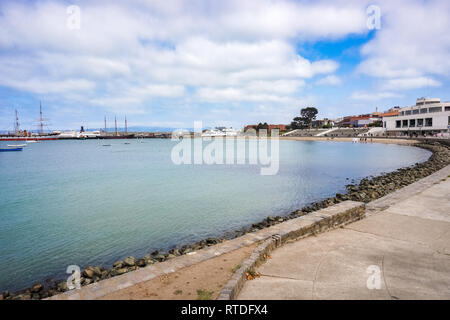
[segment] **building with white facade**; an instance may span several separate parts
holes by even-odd
[[[406,136],[428,136],[433,135],[448,136],[450,127],[450,102],[442,102],[437,98],[418,98],[415,106],[400,108],[398,110],[398,115],[383,116],[383,126],[385,129],[387,135]]]

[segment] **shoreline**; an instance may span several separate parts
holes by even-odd
[[[398,140],[406,144],[429,150],[433,153],[425,162],[419,163],[411,167],[401,168],[394,171],[371,178],[363,178],[358,185],[347,185],[347,194],[338,194],[334,196],[311,204],[305,207],[282,216],[270,216],[263,220],[250,226],[244,226],[238,230],[231,230],[227,232],[228,236],[223,235],[217,238],[209,238],[185,245],[178,246],[166,252],[155,251],[139,259],[129,257],[118,261],[110,268],[87,266],[82,273],[81,282],[83,286],[130,272],[146,266],[161,262],[220,243],[226,240],[230,240],[252,232],[266,228],[291,219],[296,218],[341,202],[347,200],[361,201],[366,203],[379,198],[400,188],[414,182],[435,172],[450,163],[450,148],[441,145],[420,143],[414,140],[390,139],[382,139],[390,142],[378,141],[382,143],[394,143]],[[12,294],[6,291],[0,298],[7,299],[43,299],[67,291],[67,285],[65,281],[55,280],[53,284],[46,287],[42,284],[38,283],[29,288],[18,291]],[[351,142],[353,138],[337,138],[333,139],[317,137],[283,137],[283,140],[298,140],[302,141],[309,140]]]
[[[338,142],[353,142],[353,139],[356,138],[358,139],[358,143],[379,143],[386,144],[409,145],[415,145],[422,142],[418,140],[409,139],[389,138],[384,138],[372,137],[374,138],[367,137],[367,141],[363,142],[359,141],[359,137],[287,137],[281,136],[279,140],[284,140],[307,141],[315,141]]]

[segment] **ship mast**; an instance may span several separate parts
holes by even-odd
[[[125,135],[127,135],[127,118],[125,115]]]
[[[115,115],[115,135],[118,136],[117,120],[117,119]]]
[[[20,127],[18,115],[18,111],[16,109],[15,112],[15,119],[14,132],[16,136],[20,134]]]
[[[40,136],[44,134],[44,126],[46,126],[49,124],[44,122],[50,120],[48,119],[43,117],[42,104],[40,100],[40,116],[38,122]]]
[[[107,124],[106,115],[104,118],[104,132],[106,135],[107,129]]]
[[[39,118],[40,126],[40,133],[42,136],[44,131],[43,127],[44,127],[42,108],[41,101],[40,104],[40,120]]]

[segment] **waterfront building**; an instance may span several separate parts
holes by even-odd
[[[259,126],[263,128],[266,128],[268,133],[270,133],[272,129],[277,129],[281,132],[283,131],[287,131],[287,129],[288,125],[282,124],[268,124],[266,127],[266,124],[260,124]],[[258,126],[259,125],[248,125],[246,126],[245,126],[243,131],[245,132],[249,129],[253,129],[257,130]]]
[[[341,127],[354,127],[352,128],[361,127],[366,127],[370,124],[374,122],[379,121],[379,116],[375,114],[364,114],[366,115],[352,116],[345,116],[342,121],[338,124],[340,128]]]
[[[383,127],[386,131],[386,135],[405,136],[428,136],[433,135],[448,136],[450,125],[450,102],[441,102],[439,98],[420,98],[416,100],[416,105],[402,108],[398,108],[397,112],[383,114]]]
[[[204,130],[203,134],[202,132],[202,137],[225,137],[236,136],[238,135],[238,131],[237,131],[231,127],[230,128],[222,127],[217,127],[214,129],[208,130]]]
[[[277,129],[281,132],[282,131],[287,131],[287,125],[281,124],[269,124],[268,133],[270,133],[272,129]]]

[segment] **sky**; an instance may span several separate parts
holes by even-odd
[[[233,0],[97,1],[18,1],[0,0],[0,130],[14,130],[14,110],[18,110],[21,129],[35,129],[41,101],[49,129],[102,128],[105,115],[111,127],[115,116],[121,125],[126,114],[129,126],[192,128],[194,121],[202,121],[204,127],[227,126],[241,128],[247,124],[266,122],[274,124],[289,123],[303,107],[314,106],[319,110],[319,117],[334,118],[385,110],[395,106],[414,106],[416,98],[424,96],[437,97],[444,101],[450,100],[450,1],[406,1],[343,1]]]

